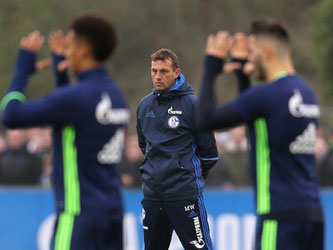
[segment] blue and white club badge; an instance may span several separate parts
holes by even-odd
[[[178,127],[179,125],[179,118],[176,116],[171,116],[168,120],[168,125],[171,129],[172,127],[173,129]]]

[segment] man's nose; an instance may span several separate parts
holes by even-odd
[[[158,80],[162,80],[160,79],[162,78],[160,73],[157,73],[156,75],[156,79]]]

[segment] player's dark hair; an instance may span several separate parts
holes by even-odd
[[[114,27],[111,22],[104,17],[100,15],[93,13],[85,13],[77,16],[69,23],[68,27],[70,30],[74,30],[76,36],[88,42],[91,47],[93,56],[97,61],[102,62],[106,61],[112,54],[116,46],[117,42],[117,38],[116,31]]]
[[[264,36],[268,36],[276,39],[288,45],[290,44],[290,38],[288,33],[286,29],[279,23],[275,21],[271,20],[257,20],[252,23],[251,26],[250,34],[257,36],[263,35]]]
[[[169,49],[163,48],[155,52],[151,55],[151,60],[154,61],[162,60],[163,61],[169,59],[172,61],[172,65],[173,69],[175,69],[179,68],[179,63],[177,55]]]

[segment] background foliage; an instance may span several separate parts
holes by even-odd
[[[272,1],[246,0],[170,0],[166,1],[140,0],[100,0],[96,1],[80,0],[36,0],[32,1],[14,0],[1,0],[0,5],[0,23],[1,37],[0,48],[1,52],[0,61],[0,98],[4,95],[11,78],[16,58],[18,44],[21,37],[33,30],[37,29],[47,36],[50,32],[59,28],[66,29],[66,25],[72,16],[83,11],[95,11],[104,13],[116,24],[120,40],[116,53],[108,65],[110,71],[114,78],[122,87],[128,98],[133,115],[130,130],[134,131],[135,115],[136,106],[141,99],[151,91],[152,87],[150,76],[150,55],[159,48],[166,47],[171,49],[178,54],[183,72],[192,86],[197,92],[200,79],[204,46],[207,35],[220,29],[227,29],[233,32],[241,31],[247,32],[250,24],[254,19],[267,18],[279,20],[289,28],[293,43],[294,59],[297,69],[301,76],[307,80],[317,93],[320,103],[324,108],[325,113],[332,117],[332,109],[328,107],[333,103],[331,96],[333,88],[332,82],[333,78],[332,64],[333,50],[333,30],[330,26],[333,22],[333,0],[323,0],[319,2],[314,0],[276,0]],[[53,90],[52,70],[47,70],[32,78],[28,90],[28,98],[35,98]],[[236,96],[236,89],[232,75],[219,78],[218,95],[224,102]],[[48,56],[48,49],[45,45],[40,58]],[[329,126],[331,118],[324,118],[324,125]]]

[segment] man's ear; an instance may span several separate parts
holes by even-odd
[[[176,78],[178,78],[178,77],[181,72],[181,70],[182,69],[178,68],[175,70]]]
[[[80,54],[84,57],[90,56],[92,55],[92,51],[91,47],[88,43],[84,42],[81,42],[80,47]]]
[[[263,55],[265,59],[265,60],[270,61],[274,56],[275,51],[273,50],[274,49],[270,46],[267,45],[263,47]]]

